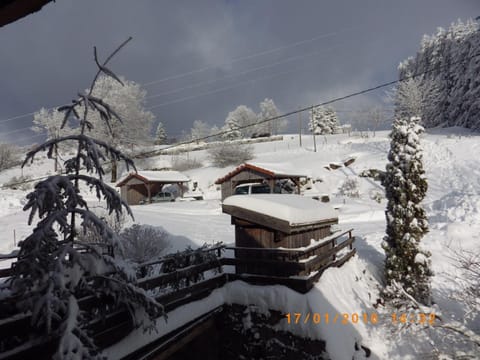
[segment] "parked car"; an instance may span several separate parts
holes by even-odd
[[[152,203],[159,202],[174,202],[175,200],[174,196],[171,193],[167,192],[160,192],[151,197],[151,201]],[[148,198],[146,198],[142,200],[141,199],[140,204],[144,204],[148,203]]]
[[[243,184],[236,186],[234,193],[234,195],[245,195],[256,194],[267,193],[271,193],[270,187],[268,184],[258,183],[245,183],[247,184]]]
[[[270,185],[263,183],[247,183],[236,186],[234,193],[234,195],[247,195],[254,194],[271,193]],[[288,182],[289,181],[277,181],[273,190],[273,193],[280,194],[290,194],[294,193],[294,190]]]

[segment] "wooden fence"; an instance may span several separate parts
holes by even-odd
[[[340,266],[354,255],[352,229],[334,236],[314,246],[303,249],[274,249],[227,247],[221,244],[166,256],[159,259],[138,265],[138,272],[146,276],[138,280],[137,285],[154,294],[156,300],[164,306],[166,313],[184,304],[206,297],[215,289],[223,286],[226,282],[239,279],[253,284],[266,285],[281,284],[303,293],[309,291],[325,269],[334,266]],[[6,317],[4,311],[0,311],[0,359],[49,358],[58,343],[58,338],[46,338],[41,336],[29,341],[27,346],[19,338],[25,339],[25,329],[30,329],[31,315],[27,313]],[[104,348],[119,341],[134,328],[132,319],[126,309],[118,308],[104,318],[91,321],[87,327],[92,334],[98,348]],[[267,266],[278,272],[279,276],[269,276],[254,274],[245,274],[238,271],[245,263],[258,263],[263,267]],[[90,296],[79,300],[80,309],[90,311],[98,305],[100,299]],[[237,254],[242,253],[243,257],[239,258],[222,257],[223,250],[232,250]],[[225,273],[222,268],[227,265],[233,265],[237,269],[236,273]],[[11,276],[11,269],[0,270],[0,278]],[[245,254],[257,255],[260,253],[268,255],[261,258],[244,258]],[[0,308],[11,308],[11,304],[0,302]],[[337,255],[339,251],[348,247],[348,251],[341,256]]]
[[[216,288],[223,286],[227,281],[226,274],[222,273],[221,253],[224,248],[223,245],[218,244],[214,246],[192,250],[167,256],[152,262],[141,264],[139,268],[147,268],[148,276],[138,280],[137,285],[146,290],[158,293],[154,298],[164,306],[164,311],[168,312],[186,303],[200,299],[207,296]],[[48,359],[56,348],[59,338],[46,338],[39,334],[37,338],[32,340],[27,337],[25,329],[31,329],[31,313],[0,318],[0,359]],[[96,345],[100,348],[104,348],[119,341],[134,329],[134,325],[128,310],[119,307],[104,318],[91,321],[87,327],[92,334]],[[79,299],[79,306],[81,310],[91,311],[100,303],[111,302],[113,305],[113,299],[99,299],[93,296],[89,296]],[[13,307],[6,301],[0,302],[0,308],[6,309]],[[4,270],[1,277],[11,276],[11,271]],[[195,259],[209,259],[197,264]],[[164,272],[167,268],[172,271]],[[28,346],[24,345],[28,339]],[[4,315],[4,311],[0,311]]]
[[[228,274],[229,280],[239,279],[253,284],[264,285],[271,285],[278,284],[287,286],[299,292],[304,293],[308,292],[326,269],[330,267],[338,267],[342,265],[356,253],[353,244],[355,239],[352,235],[352,229],[331,236],[315,245],[302,249],[291,249],[231,247],[225,248],[234,251],[236,256],[232,258],[223,258],[223,265],[235,265],[237,269],[236,274]],[[240,270],[246,264],[249,269],[260,270],[254,274],[245,273]],[[343,255],[337,255],[343,249],[347,250]]]

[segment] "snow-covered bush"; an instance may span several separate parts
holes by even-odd
[[[2,143],[0,145],[0,171],[6,169],[10,167],[14,164],[18,157],[17,158],[18,151],[16,151],[15,146],[10,144]]]
[[[343,182],[338,191],[340,195],[341,195],[353,198],[358,198],[360,197],[359,186],[359,182],[357,178],[351,177],[347,177],[347,179]]]
[[[410,121],[403,119],[396,120],[390,135],[391,143],[384,181],[387,203],[386,217],[387,227],[382,247],[386,253],[385,270],[386,287],[383,292],[384,298],[393,300],[394,304],[403,297],[402,292],[406,293],[421,303],[429,305],[431,301],[430,278],[432,274],[430,267],[430,253],[421,249],[419,245],[422,238],[428,231],[427,215],[421,205],[428,187],[423,166],[419,135],[423,132],[423,127],[418,123],[420,118],[411,118]]]
[[[238,165],[253,158],[253,150],[252,146],[248,145],[242,145],[238,143],[226,141],[216,146],[209,149],[208,152],[213,165],[219,167],[225,167],[229,165]]]
[[[119,234],[123,245],[124,251],[123,253],[125,258],[139,264],[158,257],[169,246],[168,235],[163,229],[149,225],[135,224],[125,229]]]
[[[179,157],[172,159],[172,169],[178,171],[184,171],[188,170],[195,169],[202,167],[202,163],[195,158],[177,158]]]
[[[23,164],[32,161],[39,152],[46,151],[48,159],[54,158],[54,152],[58,145],[65,141],[74,141],[78,144],[75,156],[64,161],[65,174],[51,176],[37,183],[33,191],[28,194],[24,210],[29,211],[29,225],[37,215],[39,219],[32,233],[19,243],[18,259],[13,268],[13,274],[8,280],[9,294],[13,299],[18,312],[31,314],[31,331],[26,332],[23,342],[30,341],[33,334],[38,334],[48,340],[58,340],[53,359],[100,359],[99,355],[88,328],[91,317],[102,318],[108,309],[103,302],[113,298],[116,305],[125,306],[138,324],[154,321],[163,311],[162,306],[135,285],[135,272],[112,254],[122,251],[122,243],[117,235],[106,223],[90,210],[88,204],[82,195],[80,184],[84,183],[96,193],[98,200],[104,200],[108,213],[119,216],[124,211],[132,215],[128,206],[120,197],[116,190],[103,183],[105,172],[101,164],[107,160],[124,161],[127,167],[134,166],[132,161],[106,142],[92,138],[87,135],[94,125],[90,121],[90,113],[98,112],[103,122],[111,125],[112,117],[122,120],[103,100],[91,94],[101,73],[120,81],[106,66],[112,57],[127,42],[125,42],[101,65],[95,48],[94,55],[98,70],[89,91],[80,94],[70,104],[57,109],[65,113],[63,127],[69,120],[79,123],[78,134],[51,139],[29,151]],[[94,227],[102,239],[113,251],[109,254],[105,254],[92,244],[80,242],[77,233],[78,221],[83,231]],[[98,306],[87,310],[80,307],[79,299],[88,296],[96,296]]]

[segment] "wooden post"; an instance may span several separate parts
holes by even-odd
[[[184,194],[184,189],[183,184],[182,182],[178,183],[177,184],[180,189],[180,193],[182,199]]]
[[[298,118],[299,122],[299,146],[302,147],[302,123],[301,112],[299,112],[299,120]]]
[[[151,183],[146,183],[147,193],[148,203],[151,203]]]
[[[312,131],[314,146],[314,152],[318,151],[317,150],[316,143],[315,130],[317,129],[313,128]],[[312,122],[311,122],[313,125],[313,111],[312,114]]]
[[[274,193],[275,181],[275,180],[276,179],[272,178],[268,180],[268,183],[270,187],[270,193]]]

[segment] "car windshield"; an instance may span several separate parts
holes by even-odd
[[[266,193],[270,193],[270,187],[267,185],[254,185],[256,186],[252,186],[251,191],[252,194]]]
[[[248,188],[250,187],[246,186],[240,186],[242,187],[237,187],[235,190],[235,194],[238,195],[243,195],[248,194]]]

